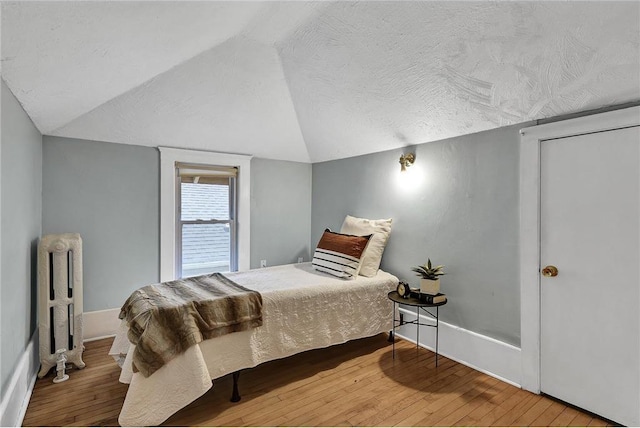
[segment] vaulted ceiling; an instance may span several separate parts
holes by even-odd
[[[42,134],[128,144],[192,148],[303,162],[319,162],[412,145],[527,121],[640,100],[640,2],[487,2],[412,1],[266,2],[47,1],[41,2],[2,2],[1,41],[2,77]]]

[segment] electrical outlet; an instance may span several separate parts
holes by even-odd
[[[267,267],[267,261],[265,260],[261,260],[260,263],[260,267],[263,268]]]
[[[304,257],[298,257],[298,263],[302,263],[304,259],[302,258]]]

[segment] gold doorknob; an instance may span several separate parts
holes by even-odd
[[[558,269],[554,266],[550,265],[545,267],[544,267],[541,272],[543,276],[548,277],[554,277],[558,275]]]

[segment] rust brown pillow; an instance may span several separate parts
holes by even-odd
[[[323,234],[315,250],[312,263],[316,270],[328,273],[341,278],[350,279],[356,278],[360,269],[362,256],[367,246],[372,235],[360,236],[342,234],[326,229]]]

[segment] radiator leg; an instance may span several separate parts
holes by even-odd
[[[69,379],[69,375],[65,374],[65,368],[66,368],[65,364],[67,360],[65,353],[66,349],[63,348],[56,351],[57,359],[57,376],[53,379],[53,383],[60,383],[65,381]]]
[[[238,380],[240,375],[240,371],[237,371],[232,374],[233,382],[233,390],[232,395],[230,401],[233,402],[239,402],[241,399],[238,389]]]

